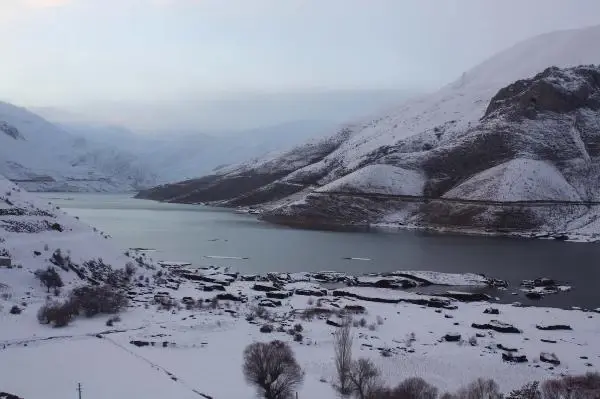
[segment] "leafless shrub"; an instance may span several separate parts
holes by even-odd
[[[374,324],[370,324],[368,327],[369,330],[371,331],[375,331],[377,328],[377,326],[373,323]]]
[[[381,316],[377,316],[376,319],[378,325],[382,325],[384,324],[384,320]]]
[[[354,319],[353,318],[352,325],[354,328],[358,328],[360,325],[360,324],[359,320]]]
[[[259,395],[267,399],[291,399],[295,390],[303,381],[304,375],[294,356],[293,352],[289,346],[285,343],[280,341],[273,341],[269,343],[254,343],[247,346],[244,352],[244,358],[243,371],[247,382],[257,387]]]
[[[468,343],[472,346],[477,346],[478,344],[478,342],[476,336],[471,336],[468,341]]]
[[[303,338],[303,335],[300,333],[295,333],[294,336],[294,341],[297,342],[302,342]]]
[[[353,338],[351,332],[351,327],[350,323],[345,323],[344,325],[336,330],[334,337],[335,362],[337,375],[336,388],[343,396],[352,393],[350,376],[352,364],[352,344]]]
[[[314,299],[311,297],[309,297],[307,301],[307,305],[309,306],[313,306],[314,304]]]
[[[293,326],[293,327],[296,332],[298,332],[298,333],[303,331],[303,327],[302,324],[298,323]]]
[[[322,308],[317,306],[318,307],[312,307],[304,309],[300,314],[300,318],[303,320],[308,320],[308,321],[312,320],[316,317],[323,315],[328,316],[334,313],[334,311],[330,309],[326,308]]]
[[[545,399],[561,399],[565,398],[572,399],[596,399],[600,397],[600,373],[594,372],[596,373],[588,373],[584,375],[576,376],[567,376],[557,379],[547,381],[543,383],[542,388],[543,395]]]
[[[348,378],[350,382],[350,390],[360,399],[365,399],[373,397],[374,392],[378,391],[380,386],[379,377],[380,372],[371,360],[362,358],[352,363]]]

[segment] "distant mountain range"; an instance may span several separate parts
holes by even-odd
[[[596,238],[600,232],[600,183],[600,68],[575,66],[600,63],[600,30],[599,26],[545,34],[523,42],[502,52],[464,74],[457,81],[435,93],[413,100],[385,114],[341,127],[333,136],[296,147],[281,154],[226,168],[208,176],[140,192],[139,197],[174,202],[211,202],[226,206],[261,206],[266,219],[282,223],[307,226],[385,224],[481,231],[486,230],[516,232],[567,232]]]

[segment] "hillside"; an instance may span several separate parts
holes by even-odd
[[[154,262],[143,252],[115,250],[110,238],[0,177],[0,390],[24,399],[37,398],[58,399],[72,396],[80,383],[86,399],[235,398],[254,397],[255,389],[243,378],[243,352],[249,344],[278,340],[290,346],[304,375],[303,383],[295,388],[300,398],[338,398],[335,388],[334,334],[346,316],[351,320],[352,356],[371,360],[381,373],[381,382],[390,386],[417,375],[443,391],[455,391],[477,377],[494,378],[503,393],[529,382],[597,370],[599,324],[592,310],[567,310],[496,303],[490,296],[507,284],[500,280],[469,273],[463,274],[411,271],[354,276],[339,272],[271,273],[262,277],[214,267],[188,267],[182,262]],[[130,299],[117,318],[111,311],[92,315],[80,311],[64,326],[38,321],[38,312],[44,305],[72,298],[71,289],[106,282],[114,287],[114,275],[127,277],[117,289]],[[47,290],[36,277],[35,271],[53,266],[65,283],[60,291]],[[570,287],[532,287],[540,295],[564,295],[558,292]],[[527,301],[528,289],[514,286],[515,299]],[[406,290],[428,286],[428,295]],[[452,287],[459,287],[470,292],[456,292]],[[459,358],[463,366],[453,367]]]
[[[597,234],[596,209],[587,207],[600,199],[597,187],[599,146],[598,88],[598,68],[575,66],[600,63],[600,51],[595,44],[600,38],[600,26],[576,30],[556,32],[535,37],[502,52],[464,74],[459,80],[430,95],[415,99],[382,116],[343,127],[331,138],[296,148],[279,156],[227,169],[211,176],[141,192],[142,198],[189,203],[211,201],[227,206],[263,206],[267,220],[297,225],[364,224],[378,223],[424,227],[480,230]],[[558,201],[545,207],[511,206],[514,201]],[[409,202],[404,196],[423,198],[421,202],[412,197]],[[384,198],[375,198],[373,194],[388,195]],[[576,202],[582,205],[560,203]]]
[[[21,184],[24,188],[34,191],[131,191],[156,184],[155,176],[136,160],[134,156],[114,146],[98,145],[72,135],[64,130],[29,111],[0,101],[0,173],[8,178]]]

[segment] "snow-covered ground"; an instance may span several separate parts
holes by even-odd
[[[328,318],[339,322],[340,312],[350,305],[355,313],[351,313],[354,358],[368,357],[377,364],[386,383],[395,384],[407,377],[421,376],[442,390],[454,390],[480,376],[494,378],[505,391],[535,379],[596,370],[600,354],[598,313],[535,307],[527,308],[483,302],[462,303],[446,297],[435,297],[399,290],[357,286],[354,278],[336,272],[276,274],[252,282],[220,269],[188,269],[180,262],[155,263],[146,255],[133,276],[135,282],[129,291],[131,303],[113,326],[106,326],[108,314],[91,318],[77,317],[68,327],[56,328],[39,324],[35,315],[49,295],[32,273],[37,269],[47,267],[52,251],[59,248],[76,263],[100,257],[118,269],[142,255],[138,253],[121,254],[112,247],[111,239],[30,195],[4,179],[0,179],[0,249],[8,249],[14,268],[0,267],[0,390],[28,398],[58,399],[74,395],[78,383],[82,383],[85,399],[145,397],[149,399],[206,397],[219,398],[253,398],[256,392],[244,380],[241,366],[243,350],[249,343],[277,339],[289,342],[305,374],[304,384],[299,388],[299,398],[336,398],[332,383],[335,377],[333,334],[337,327],[327,323]],[[390,276],[439,285],[487,285],[489,280],[479,275],[409,271],[400,271]],[[475,328],[472,324],[494,324],[493,319],[513,325],[521,333],[505,333]],[[66,297],[68,290],[83,283],[74,273],[58,269],[66,284],[58,298]],[[528,363],[515,364],[503,361],[501,345],[527,357]],[[554,352],[561,363],[553,365],[539,361],[541,352]],[[302,341],[297,343],[287,331],[298,323],[302,325]],[[267,300],[269,287],[292,295],[283,299]],[[537,327],[555,324],[569,325],[573,330],[546,331]],[[448,334],[460,334],[459,342],[448,342],[442,338]],[[273,324],[274,332],[259,332],[263,324]],[[337,282],[338,289],[327,289],[321,282]],[[174,306],[166,308],[158,303],[167,297]],[[264,315],[260,316],[260,305],[273,304]],[[228,299],[212,301],[219,294],[232,294]],[[21,314],[10,314],[13,305],[22,308]],[[48,224],[58,223],[63,231],[48,228]],[[221,284],[226,291],[206,291]],[[490,307],[497,309],[498,314],[484,313]],[[154,278],[159,270],[166,279]],[[20,222],[18,231],[12,231],[16,221]]]

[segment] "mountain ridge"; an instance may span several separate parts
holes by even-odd
[[[235,167],[214,175],[188,182],[185,186],[164,186],[158,189],[140,192],[139,197],[178,202],[205,202],[212,192],[222,194],[209,200],[224,206],[262,206],[269,220],[296,223],[306,213],[325,223],[370,224],[375,223],[484,229],[490,228],[498,218],[489,214],[490,210],[429,209],[427,205],[398,219],[391,218],[397,208],[381,209],[377,204],[363,204],[367,210],[350,218],[335,216],[341,205],[330,206],[321,200],[314,203],[315,196],[324,196],[328,185],[337,182],[360,192],[369,192],[375,175],[388,179],[388,173],[372,173],[368,170],[390,164],[395,176],[406,176],[394,180],[396,189],[407,189],[414,196],[435,197],[466,195],[467,187],[487,182],[487,188],[475,192],[485,200],[508,198],[513,200],[554,198],[593,201],[599,197],[592,181],[597,178],[596,163],[598,130],[596,67],[575,67],[581,62],[588,64],[600,63],[600,51],[593,45],[600,36],[600,26],[589,28],[545,34],[518,44],[465,73],[459,80],[435,93],[407,102],[393,113],[345,126],[329,139],[339,144],[330,152],[324,151],[319,158],[302,157],[306,150],[297,147],[281,156]],[[543,229],[562,230],[573,215],[546,225],[545,215],[527,218],[533,222],[525,229],[518,223],[508,223],[503,227],[519,230]],[[462,213],[474,213],[465,220],[449,223],[439,212]],[[231,183],[259,175],[256,184],[236,191]],[[508,182],[515,178],[522,183],[515,185],[497,184],[500,175]],[[513,91],[526,92],[526,97],[510,96]],[[313,145],[325,149],[327,140]],[[501,109],[503,103],[511,104],[514,109]],[[540,110],[532,113],[528,106],[532,104]],[[566,69],[547,68],[555,64]],[[524,53],[530,55],[526,60],[520,59]],[[518,63],[516,70],[506,67]]]

